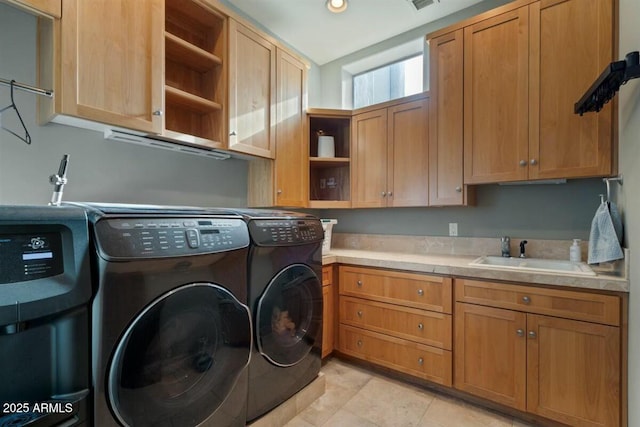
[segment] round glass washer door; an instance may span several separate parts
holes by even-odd
[[[126,426],[177,425],[196,425],[207,419],[219,407],[236,384],[238,377],[248,365],[251,349],[251,329],[250,312],[247,306],[241,303],[227,290],[217,285],[205,283],[195,283],[183,286],[160,297],[147,306],[132,322],[117,345],[108,370],[107,392],[112,410],[120,423]]]
[[[258,301],[256,319],[257,346],[260,353],[275,365],[284,367],[296,365],[311,351],[315,342],[321,340],[322,312],[322,286],[317,276],[309,266],[302,264],[293,264],[278,272],[271,281]]]

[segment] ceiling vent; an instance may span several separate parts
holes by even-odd
[[[408,0],[412,3],[416,10],[420,10],[434,3],[434,0]]]

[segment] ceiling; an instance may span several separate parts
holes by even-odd
[[[347,10],[337,15],[328,11],[325,0],[226,0],[226,2],[236,7],[317,64],[321,65],[448,15],[482,1],[483,0],[434,0],[433,4],[417,11],[410,0],[348,0]]]

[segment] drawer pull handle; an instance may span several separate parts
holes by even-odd
[[[422,366],[424,363],[424,359],[421,357],[419,357],[418,360],[418,364]]]
[[[522,329],[518,329],[516,332],[517,336],[522,337],[524,336],[524,331]]]
[[[424,294],[424,293],[423,289],[419,289],[417,292],[417,293],[419,296],[423,296]]]
[[[537,335],[535,331],[529,331],[528,335],[530,339],[531,338],[534,339],[538,336]]]
[[[357,342],[357,346],[360,347],[362,347],[363,343],[363,342],[362,340],[358,340]]]
[[[358,280],[357,282],[357,286],[360,287],[362,287],[362,283],[363,284],[361,280]]]
[[[418,324],[418,329],[421,330],[425,329],[424,328],[424,325],[421,323]]]
[[[526,296],[525,295],[522,299],[523,303],[528,304],[530,304],[531,300],[530,297]]]
[[[362,318],[363,314],[363,313],[362,311],[358,311],[357,314],[358,317]]]

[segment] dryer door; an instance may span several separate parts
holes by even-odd
[[[322,288],[321,283],[317,276],[309,266],[302,264],[293,264],[280,271],[271,281],[257,303],[256,323],[257,345],[260,353],[275,365],[285,367],[297,364],[310,352],[315,343],[319,344],[321,340],[322,312]]]
[[[119,421],[126,426],[175,425],[197,425],[214,413],[231,391],[248,364],[251,350],[251,332],[250,313],[246,305],[242,304],[227,290],[214,284],[197,283],[183,286],[160,297],[147,306],[130,325],[119,342],[109,364],[107,388],[111,408]]]

